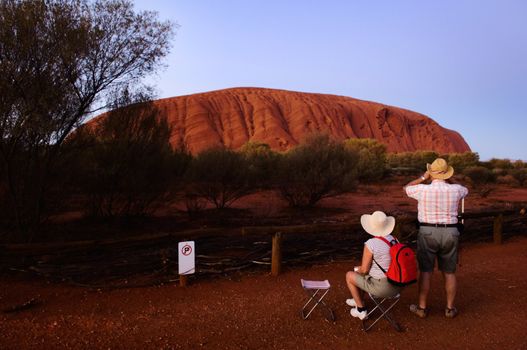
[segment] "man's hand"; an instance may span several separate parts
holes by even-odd
[[[430,179],[430,174],[427,170],[424,174],[417,179],[411,181],[402,188],[405,188],[409,186],[414,186],[422,183]]]

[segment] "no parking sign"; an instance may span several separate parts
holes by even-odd
[[[195,256],[194,241],[188,241],[184,242],[178,242],[178,265],[179,275],[184,275],[191,274],[195,273]]]

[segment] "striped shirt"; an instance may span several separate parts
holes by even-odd
[[[453,224],[457,223],[458,208],[459,202],[462,198],[466,197],[469,191],[466,187],[456,184],[449,184],[442,180],[434,179],[430,185],[421,184],[412,186],[406,186],[405,191],[408,196],[418,201],[418,220],[423,223],[442,224]]]
[[[386,271],[387,271],[391,262],[391,257],[389,253],[390,247],[383,240],[374,237],[365,242],[366,246],[373,255],[373,257],[378,264]],[[378,267],[376,263],[372,261],[372,265],[368,274],[374,278],[380,279],[386,277],[384,272]],[[383,237],[390,242],[395,238],[390,235]]]

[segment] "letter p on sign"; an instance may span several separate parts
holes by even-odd
[[[179,275],[184,275],[191,274],[195,273],[195,256],[194,241],[188,241],[184,242],[178,242],[178,265]]]

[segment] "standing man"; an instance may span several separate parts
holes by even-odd
[[[452,184],[445,182],[454,174],[454,170],[443,158],[438,158],[431,164],[427,164],[427,171],[419,178],[408,183],[404,188],[407,195],[418,201],[418,212],[419,230],[417,242],[417,257],[420,273],[418,286],[419,290],[418,304],[410,305],[410,311],[423,319],[428,315],[427,301],[436,257],[439,270],[443,272],[447,300],[446,303],[445,316],[449,318],[454,317],[459,313],[454,304],[457,288],[455,272],[458,259],[458,246],[459,232],[457,226],[459,201],[468,194],[467,188],[457,184]],[[422,184],[429,179],[431,179],[431,184]]]

